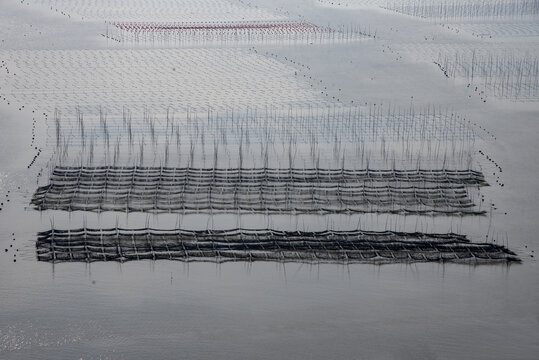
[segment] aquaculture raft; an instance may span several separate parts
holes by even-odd
[[[307,213],[337,213],[356,212],[475,214],[483,213],[476,208],[468,195],[468,186],[486,185],[482,173],[470,170],[373,170],[313,169],[272,169],[266,168],[244,169],[209,169],[146,167],[55,167],[49,185],[38,188],[31,201],[38,210],[54,209],[72,211],[81,210],[85,211],[170,212],[186,213],[195,212],[227,212],[280,213],[284,212]]]
[[[362,231],[326,231],[318,232],[234,229],[230,230],[210,230],[192,231],[188,230],[129,229],[116,228],[106,229],[81,229],[61,230],[55,229],[38,233],[36,248],[38,261],[55,262],[80,261],[84,262],[103,261],[123,261],[147,259],[165,259],[185,261],[256,261],[366,263],[423,262],[493,263],[519,261],[515,254],[501,246],[488,243],[471,243],[465,236],[451,233],[447,234],[408,233],[386,231],[382,232]]]
[[[107,29],[107,34],[123,41],[206,41],[212,40],[229,41],[239,41],[300,40],[318,41],[329,40],[353,40],[371,37],[370,32],[357,26],[333,28],[326,26],[319,26],[312,23],[301,21],[216,21],[212,22],[111,22],[111,27]]]
[[[270,30],[282,33],[303,32],[330,31],[330,29],[321,27],[307,22],[301,22],[283,21],[279,22],[273,21],[256,22],[253,21],[249,22],[223,22],[201,23],[168,23],[146,22],[126,22],[128,23],[113,22],[112,25],[122,30],[135,32],[140,31],[178,31],[201,30],[211,31],[212,30],[240,31],[245,30],[253,30],[266,31]]]

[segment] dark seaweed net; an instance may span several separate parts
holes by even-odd
[[[51,176],[49,185],[38,188],[33,197],[32,204],[39,210],[53,209],[71,211],[81,210],[99,212],[103,211],[199,213],[228,212],[279,213],[339,213],[356,212],[471,214],[485,213],[477,209],[468,194],[468,187],[486,185],[482,173],[471,170],[353,170],[329,169],[209,169],[146,167],[56,167]]]
[[[148,259],[164,259],[186,261],[212,261],[216,262],[237,261],[256,261],[364,263],[424,262],[495,263],[507,263],[520,260],[515,254],[502,246],[489,243],[472,243],[465,236],[451,233],[445,234],[433,234],[417,232],[411,233],[387,231],[380,232],[356,230],[352,231],[324,231],[320,232],[234,229],[228,230],[162,230],[149,228],[137,229],[124,229],[120,228],[102,229],[79,228],[70,230],[54,229],[38,233],[36,252],[38,261],[55,262],[65,262],[124,261]]]

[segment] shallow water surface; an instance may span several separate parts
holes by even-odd
[[[477,28],[490,30],[495,22],[456,22],[449,26],[381,10],[377,0],[344,1],[337,4],[326,1],[233,1],[231,17],[254,15],[268,18],[306,19],[318,24],[353,24],[376,33],[376,38],[320,44],[305,42],[245,42],[176,44],[156,41],[120,44],[107,37],[107,24],[87,17],[100,11],[93,4],[80,8],[75,1],[58,12],[39,5],[48,2],[7,0],[0,5],[0,59],[9,63],[0,69],[0,347],[0,359],[276,359],[536,359],[539,355],[539,245],[538,128],[538,98],[504,99],[467,86],[462,78],[446,78],[434,62],[438,55],[473,50],[538,57],[538,42],[535,22],[516,20],[489,39],[471,34]],[[468,196],[486,214],[469,216],[370,213],[320,214],[278,213],[274,214],[228,213],[164,214],[36,210],[30,203],[36,189],[48,183],[54,165],[89,165],[84,141],[90,132],[96,136],[95,154],[108,153],[99,137],[104,123],[98,111],[106,110],[112,135],[123,136],[124,108],[132,106],[137,141],[146,145],[147,162],[161,167],[164,139],[168,147],[169,124],[165,114],[172,107],[198,106],[200,118],[175,132],[187,139],[209,115],[208,101],[218,108],[240,109],[252,115],[253,106],[278,108],[362,105],[366,114],[376,107],[399,112],[425,110],[457,114],[467,137],[456,137],[447,143],[431,141],[419,133],[418,152],[407,156],[401,143],[388,147],[394,154],[379,156],[380,142],[363,134],[373,167],[392,163],[441,168],[442,155],[433,159],[430,147],[448,145],[449,166],[468,164],[456,154],[471,152],[469,166],[482,172],[490,186],[470,189]],[[362,229],[465,234],[473,242],[492,242],[512,249],[523,262],[506,265],[472,265],[433,263],[401,264],[318,264],[267,262],[203,262],[157,261],[49,263],[36,260],[37,232],[52,229],[140,227],[230,230],[236,228],[318,231]],[[288,168],[292,151],[290,132],[275,125],[272,166]],[[317,134],[321,162],[340,169],[341,163],[333,158],[334,147],[322,121]],[[146,21],[170,1],[132,2],[157,8],[146,13],[136,10],[126,13]],[[221,153],[219,160],[237,167],[238,140]],[[313,147],[298,145],[297,168],[306,167]],[[54,110],[62,108],[63,145],[57,146]],[[184,167],[191,142],[178,146],[177,163]],[[141,161],[135,151],[119,157],[118,163],[125,166]],[[364,168],[364,159],[348,156],[342,163],[352,168]],[[75,113],[86,110],[86,133],[82,132]],[[159,141],[149,146],[149,129],[156,125]],[[249,161],[261,160],[254,144],[247,151]],[[136,112],[156,111],[154,124]],[[213,161],[213,154],[200,151],[204,166]],[[296,138],[309,138],[304,131],[309,125],[304,121]],[[396,129],[384,124],[378,131],[385,136]],[[216,15],[220,9],[207,13],[191,12],[189,16]],[[218,3],[200,1],[207,9]],[[243,138],[243,128],[230,131]],[[78,72],[85,60],[94,62]],[[213,139],[203,146],[213,149]],[[265,130],[256,121],[254,130]],[[203,56],[200,64],[190,60]],[[257,147],[261,139],[250,139]],[[338,122],[328,128],[340,129]]]

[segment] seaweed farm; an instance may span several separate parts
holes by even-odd
[[[386,8],[401,13],[426,19],[447,22],[469,18],[480,19],[513,18],[524,18],[535,17],[539,15],[539,3],[535,0],[524,0],[520,1],[508,0],[482,1],[484,0],[462,1],[426,1],[422,0],[414,1],[400,0],[387,3]]]
[[[141,168],[55,168],[49,186],[38,188],[31,202],[40,210],[55,209],[69,211],[89,211],[196,212],[307,213],[341,213],[364,212],[470,214],[481,214],[469,197],[465,185],[477,185],[484,182],[482,174],[471,171],[389,171],[365,170],[361,171],[314,169],[213,169]]]
[[[175,21],[182,20],[186,22],[205,21],[235,21],[246,18],[259,21],[283,19],[285,17],[266,7],[256,7],[243,4],[239,1],[213,0],[199,0],[195,2],[187,0],[135,0],[127,2],[122,0],[117,0],[93,2],[89,2],[82,0],[32,0],[28,2],[34,6],[44,7],[50,11],[59,12],[64,16],[73,17],[83,17],[90,20],[125,21],[139,21],[143,20],[166,21]]]
[[[460,263],[501,261],[518,261],[514,254],[501,246],[487,243],[471,243],[464,236],[455,234],[437,234],[351,231],[297,232],[276,231],[268,229],[258,230],[235,229],[218,231],[200,231],[141,229],[85,229],[61,230],[55,229],[39,233],[36,245],[38,259],[42,261],[125,261],[145,259],[163,259],[189,261],[268,261],[273,260],[282,261],[368,263],[385,263],[406,261],[444,261]]]
[[[57,108],[65,119],[69,115],[75,118],[77,110],[87,116],[98,115],[100,110],[121,116],[125,107],[134,112],[166,113],[167,109],[199,108],[206,110],[210,107],[215,109],[277,105],[305,103],[312,101],[322,101],[322,96],[311,90],[306,78],[294,76],[294,68],[274,59],[261,56],[248,48],[224,48],[150,49],[132,50],[128,49],[74,50],[19,50],[0,53],[3,64],[2,78],[6,101],[23,104],[31,102],[51,116]],[[81,80],[85,85],[79,86]]]
[[[516,55],[514,53],[498,54],[464,51],[461,53],[457,53],[449,55],[445,54],[440,54],[436,62],[447,77],[452,78],[459,78],[463,80],[471,86],[477,86],[496,97],[523,100],[537,98],[539,89],[539,59],[528,54]]]
[[[321,27],[311,23],[290,21],[284,22],[243,22],[177,23],[147,23],[143,22],[125,23],[112,23],[106,30],[105,37],[110,38],[124,44],[132,45],[148,43],[153,44],[163,44],[179,46],[185,44],[216,43],[242,43],[295,42],[315,43],[342,41],[351,41],[374,37],[367,29],[363,29],[359,26],[341,26],[337,28],[332,28],[328,26]]]
[[[7,93],[3,101],[19,103],[33,102],[33,109],[41,109],[48,125],[43,138],[48,156],[47,171],[40,170],[31,205],[39,211],[136,213],[198,215],[235,214],[269,216],[276,214],[303,215],[374,214],[430,216],[483,216],[490,213],[480,189],[487,184],[477,150],[486,140],[465,116],[447,106],[431,104],[372,103],[347,104],[329,93],[328,87],[310,67],[275,52],[260,51],[253,45],[266,46],[274,40],[323,46],[326,40],[338,40],[355,47],[350,41],[364,37],[375,41],[375,36],[360,24],[325,26],[309,20],[291,20],[289,11],[262,9],[253,4],[203,2],[180,22],[171,20],[161,12],[179,5],[171,2],[159,3],[159,13],[151,3],[135,2],[118,12],[119,8],[60,1],[50,8],[64,16],[105,17],[107,26],[105,38],[126,45],[195,46],[187,49],[87,50],[38,51],[22,50],[1,52]],[[470,66],[464,56],[446,57],[435,62],[448,78],[463,77],[473,86],[478,81],[498,96],[509,98],[536,98],[536,66],[534,58],[481,57],[474,49]],[[506,6],[497,2],[486,13],[482,7],[457,11],[462,16],[489,15],[510,16]],[[216,7],[232,17],[216,18],[200,9]],[[515,12],[533,15],[528,3],[519,5]],[[416,261],[415,257],[399,255],[400,262]],[[222,48],[203,47],[216,39]],[[443,256],[430,256],[430,260],[445,261]],[[91,257],[70,256],[72,262]],[[55,261],[55,258],[37,256],[38,260]],[[429,17],[414,9],[413,16]],[[238,46],[240,42],[252,45],[247,49]],[[36,6],[45,6],[47,2],[34,2]],[[267,260],[280,260],[274,256],[267,256]],[[491,10],[503,5],[504,11]],[[34,166],[37,156],[26,168]],[[402,13],[409,13],[400,3]],[[117,256],[101,260],[118,260]],[[495,185],[504,185],[496,178]]]
[[[341,359],[534,359],[539,352],[538,306],[539,198],[537,148],[539,133],[539,9],[537,0],[3,0],[0,6],[0,274],[0,359]]]

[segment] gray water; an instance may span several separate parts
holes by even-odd
[[[442,30],[441,26],[376,10],[348,11],[313,7],[309,1],[290,2],[289,9],[323,22],[328,19],[345,23],[356,19],[376,30],[379,40],[355,45],[308,46],[255,45],[260,52],[270,51],[310,65],[312,74],[325,81],[331,93],[339,94],[343,101],[387,102],[398,104],[440,104],[452,107],[496,136],[494,141],[478,128],[478,145],[503,166],[503,188],[496,186],[485,161],[478,160],[491,186],[481,192],[497,206],[490,216],[465,218],[376,216],[273,216],[272,225],[288,228],[300,225],[309,229],[326,226],[353,227],[360,217],[364,225],[375,230],[389,225],[401,230],[413,231],[418,228],[442,232],[455,229],[476,241],[495,241],[505,244],[522,259],[522,264],[476,266],[426,263],[418,264],[367,265],[272,263],[187,263],[168,261],[141,261],[126,263],[39,263],[35,258],[36,232],[52,227],[79,227],[85,220],[90,225],[110,226],[117,222],[139,227],[148,217],[141,214],[90,214],[35,211],[28,206],[41,168],[48,169],[46,155],[28,170],[27,166],[37,151],[30,146],[32,118],[37,119],[40,145],[46,143],[47,124],[28,103],[24,110],[0,101],[0,196],[5,204],[0,213],[0,359],[145,359],[149,358],[306,359],[539,359],[539,268],[535,257],[539,250],[537,215],[539,211],[538,160],[539,147],[538,102],[507,102],[489,98],[487,104],[470,97],[466,86],[446,79],[429,61],[416,61],[413,55],[423,49],[423,34],[433,35],[438,46],[485,46],[481,39]],[[112,46],[93,37],[103,26],[95,23],[79,23],[8,0],[0,4],[1,39],[12,39],[0,49],[97,49]],[[228,228],[237,226],[235,215],[210,217],[187,216],[181,220],[185,227],[202,228],[211,221],[214,227]],[[176,216],[149,216],[150,222],[165,228],[174,226]],[[27,22],[48,30],[47,35],[24,37]],[[268,220],[246,215],[241,219],[243,226],[261,226]],[[526,39],[530,51],[536,51],[539,41],[533,36]],[[386,45],[402,53],[404,59],[385,53]],[[15,18],[20,26],[8,27]],[[501,41],[494,46],[507,46]]]

